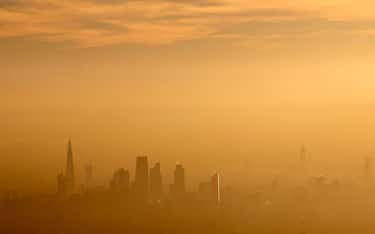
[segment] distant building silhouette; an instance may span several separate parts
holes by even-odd
[[[126,193],[129,191],[129,187],[130,181],[129,171],[122,168],[116,170],[113,175],[110,184],[111,191],[115,192]]]
[[[67,157],[66,166],[65,175],[66,191],[69,193],[73,192],[75,187],[75,180],[74,165],[73,158],[72,145],[70,140],[69,139],[68,146]]]
[[[62,173],[57,176],[57,192],[59,195],[63,195],[66,194],[66,182],[65,177]]]
[[[211,176],[211,180],[208,182],[203,182],[199,184],[199,192],[201,199],[214,202],[216,203],[220,202],[221,198],[221,196],[220,189],[221,191],[220,182],[220,175],[217,173],[215,173],[215,174]]]
[[[369,184],[372,183],[373,165],[373,161],[371,157],[367,157],[365,158],[364,169],[364,174],[365,182]]]
[[[158,200],[162,199],[163,192],[162,179],[160,167],[160,163],[158,161],[150,170],[150,194],[152,199]]]
[[[184,167],[181,164],[177,163],[174,172],[174,183],[175,184],[171,185],[171,191],[172,195],[178,198],[180,198],[184,196],[185,194],[185,171]]]
[[[59,194],[66,194],[73,193],[75,189],[75,181],[74,168],[73,157],[71,141],[69,140],[68,144],[67,157],[66,164],[65,175],[62,173],[57,176],[57,189]]]
[[[138,156],[136,159],[136,167],[135,178],[133,188],[136,195],[140,198],[146,198],[148,193],[149,179],[149,177],[148,160],[146,156]]]

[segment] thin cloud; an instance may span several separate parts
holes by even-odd
[[[89,1],[94,2],[100,4],[107,4],[105,5],[112,4],[125,4],[131,2],[135,2],[146,3],[150,4],[151,3],[172,3],[184,5],[195,5],[204,7],[205,6],[218,6],[223,5],[226,3],[225,2],[217,0],[86,0]]]
[[[294,8],[271,4],[267,6],[241,1],[183,0],[129,0],[125,1],[117,0],[66,0],[62,1],[50,0],[18,0],[10,1],[0,1],[0,38],[19,37],[42,41],[67,42],[81,46],[100,46],[114,44],[132,43],[157,45],[189,40],[225,37],[235,40],[247,40],[249,36],[254,37],[276,38],[305,33],[348,33],[370,31],[375,30],[375,23],[370,19],[331,20],[324,10],[300,7]]]

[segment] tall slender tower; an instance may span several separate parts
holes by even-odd
[[[220,202],[221,198],[220,189],[220,175],[217,173],[215,173],[211,178],[212,191],[212,195],[213,201],[218,202]]]
[[[66,184],[66,188],[67,192],[73,192],[74,190],[75,184],[74,165],[73,160],[72,145],[70,140],[69,139],[68,146],[67,156],[66,167],[65,176]]]

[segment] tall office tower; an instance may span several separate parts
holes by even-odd
[[[174,172],[174,183],[172,187],[172,192],[175,196],[180,197],[184,195],[185,193],[185,172],[184,168],[181,164],[177,163]]]
[[[211,178],[212,198],[214,202],[220,202],[221,197],[220,190],[220,175],[217,173],[215,173]]]
[[[199,194],[201,199],[205,201],[211,201],[217,203],[219,203],[221,199],[220,182],[220,175],[217,173],[216,173],[211,176],[211,180],[207,182],[203,182],[199,184]]]
[[[74,191],[75,183],[74,167],[73,158],[72,147],[71,142],[69,139],[68,146],[67,157],[66,166],[65,177],[66,189],[68,193],[70,193]]]
[[[136,159],[136,169],[134,185],[134,191],[136,195],[140,198],[146,198],[148,193],[149,180],[149,176],[148,171],[149,171],[148,166],[148,161],[147,156],[138,156]]]
[[[364,171],[364,176],[366,183],[371,183],[372,181],[373,162],[372,158],[371,157],[367,157],[365,158]]]
[[[110,187],[113,192],[116,192],[125,193],[129,191],[129,187],[130,181],[129,171],[122,168],[121,168],[117,170],[116,170],[113,175],[110,183]]]
[[[153,199],[157,200],[161,200],[162,198],[163,191],[162,184],[162,179],[160,167],[160,163],[158,161],[150,170],[150,194],[152,198]]]
[[[85,166],[85,184],[86,188],[88,188],[92,186],[93,184],[93,169],[91,164],[89,164]]]

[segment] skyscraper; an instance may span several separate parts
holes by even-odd
[[[72,145],[70,139],[68,143],[67,159],[66,163],[65,178],[66,190],[69,194],[70,193],[74,191],[75,183],[74,165],[73,160]]]
[[[221,198],[220,187],[220,176],[218,173],[214,173],[211,177],[211,180],[207,182],[203,182],[199,184],[199,192],[201,199],[206,200],[204,201],[209,201],[217,203],[220,202]]]
[[[61,172],[57,177],[57,193],[60,195],[65,195],[66,193],[66,182],[65,177]]]
[[[152,198],[152,199],[159,200],[162,198],[163,189],[162,186],[162,179],[160,167],[160,163],[158,161],[150,170],[150,194]]]
[[[177,163],[174,172],[174,183],[171,187],[171,191],[173,195],[177,198],[180,198],[184,196],[185,192],[185,172],[184,168],[181,164]]]
[[[134,185],[134,191],[137,196],[141,198],[145,198],[147,196],[148,192],[149,181],[149,177],[148,170],[149,172],[148,165],[148,161],[147,156],[138,156],[136,159],[136,169]]]
[[[110,183],[110,187],[113,192],[124,193],[128,192],[130,180],[129,171],[122,168],[119,169],[114,172],[114,173]]]

